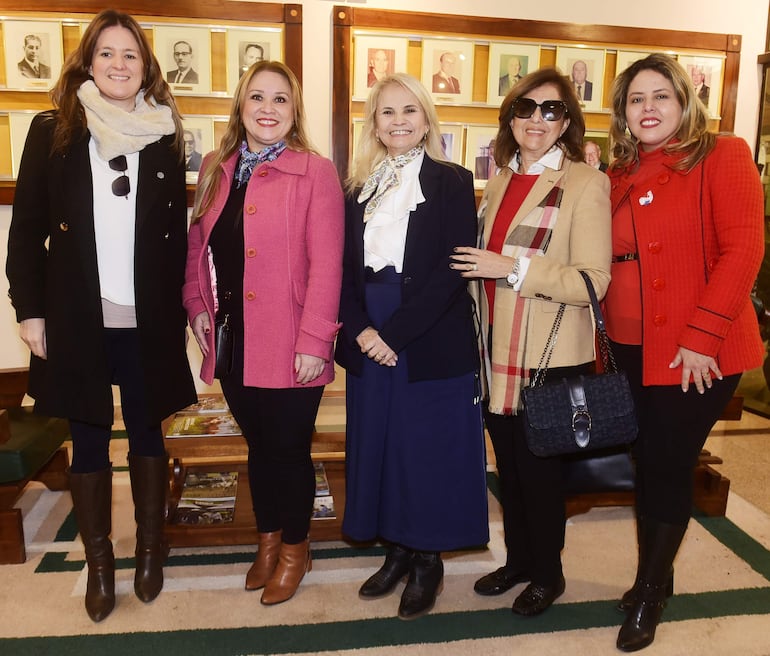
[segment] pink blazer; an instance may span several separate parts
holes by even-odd
[[[269,388],[297,388],[294,360],[296,352],[317,356],[331,363],[334,340],[340,326],[337,320],[340,293],[344,231],[343,197],[337,174],[332,162],[315,154],[286,150],[280,157],[257,167],[248,183],[244,201],[244,385]],[[205,310],[214,326],[214,287],[209,267],[209,238],[226,202],[238,156],[237,152],[222,165],[224,175],[212,207],[189,230],[186,272],[183,301],[190,320]],[[209,354],[203,361],[200,378],[209,384],[214,380],[214,330],[209,335]],[[328,384],[334,377],[333,367],[328,365],[320,377],[308,385],[315,386]],[[201,167],[204,172],[209,160],[208,156]]]

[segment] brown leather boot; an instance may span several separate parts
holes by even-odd
[[[115,563],[113,549],[109,536],[111,529],[112,468],[90,473],[69,473],[69,480],[76,521],[84,545],[88,572],[85,606],[89,617],[95,622],[100,622],[111,613],[115,605]]]
[[[259,533],[258,550],[254,561],[246,576],[245,589],[250,591],[259,589],[264,587],[274,572],[278,563],[282,531],[278,530],[273,532]]]
[[[163,569],[169,550],[164,534],[169,477],[167,456],[155,457],[129,455],[128,460],[132,494],[135,508],[136,534],[135,560],[136,564],[134,587],[136,596],[145,603],[153,601],[163,588]]]
[[[277,604],[288,600],[294,595],[305,573],[312,569],[312,560],[309,547],[309,540],[305,539],[302,543],[291,545],[282,543],[280,549],[278,563],[273,574],[267,582],[261,598],[261,603],[267,605]]]

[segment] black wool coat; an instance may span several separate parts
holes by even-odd
[[[88,148],[89,134],[72,144],[65,154],[50,155],[57,111],[39,113],[31,124],[18,175],[8,246],[6,271],[10,285],[9,295],[19,321],[40,316],[46,321],[47,361],[31,355],[29,393],[35,400],[38,413],[102,425],[113,424],[112,382],[104,351],[104,334],[94,229],[92,176]],[[197,400],[186,351],[186,318],[181,299],[187,244],[187,215],[184,165],[172,145],[173,134],[147,146],[140,152],[136,206],[134,276],[137,325],[149,416],[156,422]]]

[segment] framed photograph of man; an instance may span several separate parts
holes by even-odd
[[[619,75],[622,72],[631,64],[636,61],[644,58],[650,54],[650,51],[635,51],[617,50],[616,61],[615,76]]]
[[[421,79],[437,104],[463,104],[470,103],[472,99],[474,42],[470,41],[456,40],[439,40],[423,39],[422,44],[422,68]]]
[[[408,39],[400,37],[392,37],[377,35],[354,34],[354,44],[353,99],[364,100],[368,95],[369,90],[377,81],[394,72],[407,72],[407,61]]]
[[[678,55],[678,61],[688,73],[699,98],[707,107],[711,118],[719,118],[721,109],[722,82],[724,63],[724,58],[720,57],[696,56],[690,56]]]
[[[29,129],[32,121],[38,111],[12,111],[8,113],[11,150],[11,155],[12,177],[17,178],[22,155]]]
[[[603,105],[603,88],[605,53],[605,49],[594,49],[565,47],[557,46],[556,64],[574,88],[583,109],[588,110],[600,110]]]
[[[214,138],[213,117],[199,116],[186,116],[183,120],[183,134],[186,180],[187,184],[196,184],[203,157],[214,148]]]
[[[209,28],[185,25],[181,26],[166,26],[154,25],[153,30],[154,51],[163,71],[164,75],[174,94],[185,95],[199,95],[211,92],[211,37]]]
[[[457,123],[440,123],[440,131],[444,153],[448,160],[458,164],[462,165],[464,152],[462,142],[464,130],[464,125]]]
[[[7,88],[34,91],[47,91],[51,89],[59,77],[63,62],[62,29],[60,21],[37,21],[3,20],[3,42],[5,58]]]
[[[499,106],[510,89],[523,77],[528,73],[535,70],[539,67],[540,55],[540,46],[526,45],[507,42],[509,43],[491,43],[489,49],[489,64],[487,94],[487,104]]]
[[[283,61],[283,31],[279,28],[256,28],[252,29],[227,29],[226,36],[227,90],[229,95],[233,95],[237,84],[240,78],[249,67],[256,62],[266,60]]]
[[[584,162],[605,173],[611,161],[611,154],[609,150],[609,135],[607,131],[593,130],[586,130],[583,143],[584,153]]]
[[[466,136],[464,166],[474,174],[474,188],[483,189],[489,179],[495,175],[497,169],[494,159],[494,141],[498,130],[497,126],[490,125],[480,126],[470,126],[466,127]]]

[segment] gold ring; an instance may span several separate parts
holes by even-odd
[[[478,271],[478,265],[479,264],[475,263],[473,264],[472,265],[472,270],[474,271]]]

